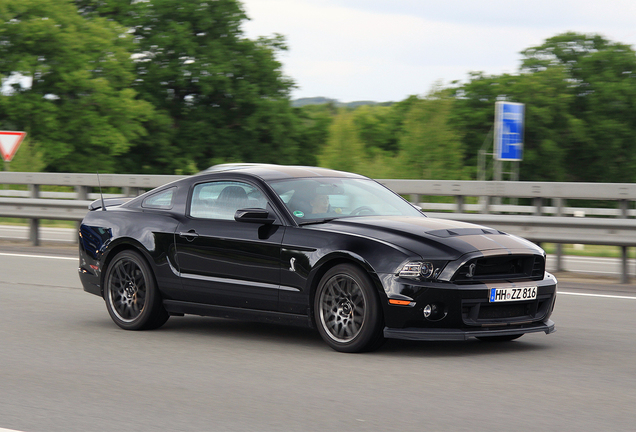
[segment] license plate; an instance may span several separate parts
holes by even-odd
[[[507,288],[491,288],[490,293],[489,302],[519,301],[536,299],[537,295],[537,289],[536,285],[531,287]]]

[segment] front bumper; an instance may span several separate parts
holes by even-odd
[[[99,277],[95,274],[90,272],[86,269],[82,267],[78,268],[79,277],[83,287],[84,291],[102,297],[102,292],[101,287],[99,281]]]
[[[546,273],[542,280],[478,282],[471,284],[459,284],[422,281],[409,282],[389,274],[382,279],[388,299],[384,306],[385,336],[391,338],[422,340],[464,340],[472,337],[505,336],[519,335],[531,332],[544,332],[548,334],[554,331],[554,323],[549,319],[555,306],[557,282],[553,276]],[[490,297],[492,288],[512,288],[537,287],[536,300],[500,301],[491,302]],[[391,303],[392,299],[409,303]],[[428,314],[424,314],[424,308],[428,308]]]
[[[547,334],[554,333],[556,330],[555,323],[549,319],[544,323],[534,323],[530,325],[511,328],[497,328],[461,329],[439,328],[390,328],[386,327],[384,330],[384,337],[388,338],[419,341],[442,341],[465,340],[473,337],[512,336],[528,333],[543,332]]]

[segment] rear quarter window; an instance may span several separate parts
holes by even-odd
[[[173,205],[173,200],[174,196],[175,188],[171,188],[156,193],[149,196],[144,199],[141,206],[144,208],[155,209],[171,209]]]

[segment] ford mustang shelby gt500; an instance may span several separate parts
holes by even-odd
[[[556,279],[545,271],[546,255],[541,248],[521,238],[483,226],[425,217],[418,209],[377,182],[363,176],[321,168],[250,164],[215,166],[205,172],[164,185],[131,200],[105,199],[94,201],[79,230],[80,257],[79,274],[85,291],[103,297],[112,320],[122,328],[133,330],[159,328],[172,315],[192,314],[311,326],[316,328],[326,343],[337,351],[356,352],[375,349],[386,338],[418,340],[461,340],[474,337],[484,340],[508,341],[530,332],[554,332],[555,324],[549,319],[556,301]]]

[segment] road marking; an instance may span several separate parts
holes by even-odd
[[[14,430],[2,428],[0,428],[0,432],[22,432],[20,431]]]
[[[576,296],[595,297],[606,298],[619,299],[636,300],[636,296],[623,296],[615,295],[597,294],[581,293],[567,292],[557,291],[557,295],[571,295]]]
[[[623,296],[615,295],[597,294],[579,293],[558,291],[558,294],[565,295],[592,297],[608,298],[617,299],[636,300],[636,296]],[[79,259],[76,257],[66,257],[54,256],[38,255],[26,254],[4,253],[0,252],[0,256],[24,257],[31,258],[57,259],[60,260],[71,260],[75,261]],[[5,432],[10,430],[0,428],[0,432]]]
[[[576,261],[588,261],[592,262],[605,261],[611,261],[619,259],[620,258],[608,257],[602,257],[580,256],[576,256],[571,255],[562,257],[564,259]],[[629,258],[632,259],[633,261],[633,258]]]
[[[615,272],[602,271],[598,271],[588,270],[590,271],[582,270],[576,270],[573,272],[577,273],[586,274],[594,274],[613,275],[618,275],[621,273]],[[630,273],[630,276],[634,276],[634,272]],[[552,272],[556,272],[556,270],[552,268]]]
[[[60,260],[72,260],[76,261],[79,259],[76,257],[69,257],[53,256],[37,255],[27,254],[5,253],[0,253],[0,256],[23,257],[34,258],[57,259]],[[0,432],[3,432],[1,428]]]

